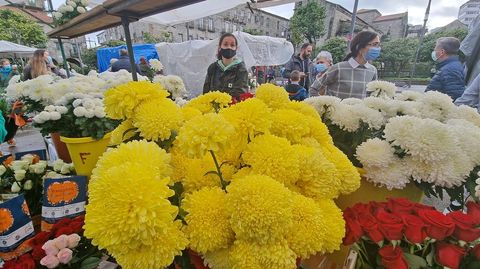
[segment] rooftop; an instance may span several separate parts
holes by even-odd
[[[400,19],[406,16],[408,17],[408,12],[403,12],[405,13],[401,13],[388,15],[378,17],[373,21],[376,22],[391,20],[395,20]]]

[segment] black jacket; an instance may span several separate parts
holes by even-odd
[[[289,79],[292,71],[297,70],[297,71],[305,73],[306,75],[305,77],[301,79],[299,84],[308,90],[310,85],[314,81],[309,81],[309,77],[310,71],[312,65],[312,61],[309,59],[302,60],[299,55],[293,55],[291,59],[285,65],[285,69],[284,78],[285,78]]]
[[[240,95],[244,93],[248,92],[248,73],[244,63],[241,62],[223,71],[217,61],[213,63],[208,67],[207,74],[204,84],[203,89],[203,94],[212,91],[219,91],[224,92],[230,94],[233,98],[239,99]]]

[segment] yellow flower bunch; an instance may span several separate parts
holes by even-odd
[[[271,133],[274,135],[288,139],[292,143],[300,143],[303,137],[307,136],[311,131],[307,121],[306,117],[302,114],[293,110],[280,109],[273,112],[272,114],[273,124],[272,122]]]
[[[203,113],[199,110],[195,108],[191,107],[182,107],[180,110],[182,117],[184,121],[188,121],[193,118],[202,114]]]
[[[290,104],[291,102],[288,95],[287,91],[283,88],[272,84],[263,84],[257,88],[256,93],[256,97],[265,103],[269,107],[274,110],[284,108]]]
[[[296,111],[308,117],[311,117],[318,120],[319,118],[320,120],[320,115],[319,115],[317,110],[311,106],[303,102],[293,101],[292,101],[283,107],[283,109],[287,109]]]
[[[201,115],[193,118],[182,126],[176,140],[176,145],[186,156],[194,158],[202,158],[208,151],[219,152],[223,149],[235,131],[232,125],[221,115],[213,113]]]
[[[161,99],[170,95],[160,84],[155,84],[148,81],[132,81],[107,90],[104,95],[105,112],[109,118],[116,119],[126,119],[131,117],[134,110],[139,104],[146,100]]]
[[[135,132],[132,120],[128,119],[128,120],[123,121],[117,128],[112,131],[110,141],[110,145],[114,145],[112,146],[118,145],[129,139],[130,139],[135,136]]]
[[[214,92],[209,92],[203,95],[201,95],[189,101],[184,107],[187,108],[194,108],[198,110],[203,114],[217,112],[217,110],[220,110],[229,106],[232,101],[232,97],[229,94],[217,91],[212,91]]]
[[[183,120],[182,118],[182,114],[179,107],[171,100],[164,98],[162,99],[154,99],[143,102],[143,103],[135,108],[132,119],[134,127],[138,128],[141,136],[147,140],[158,141],[168,140],[172,135],[172,132],[178,132]]]
[[[333,145],[327,144],[322,146],[323,152],[327,160],[334,164],[337,170],[338,178],[341,182],[340,187],[340,194],[347,194],[351,193],[356,190],[360,187],[360,175],[358,171],[345,154]]]

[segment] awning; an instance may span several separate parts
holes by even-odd
[[[33,55],[33,54],[36,49],[37,48],[33,48],[7,41],[3,40],[0,40],[0,56],[7,56],[5,55],[11,56],[15,54],[19,56],[26,56]]]

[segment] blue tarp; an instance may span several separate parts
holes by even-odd
[[[121,46],[113,47],[101,48],[97,50],[97,65],[100,72],[104,72],[109,68],[110,64],[110,60],[113,58],[120,58],[119,51],[121,49],[126,49],[126,45]],[[135,61],[138,65],[140,57],[144,56],[147,60],[154,59],[159,59],[159,57],[154,44],[139,44],[133,45],[134,55]]]

